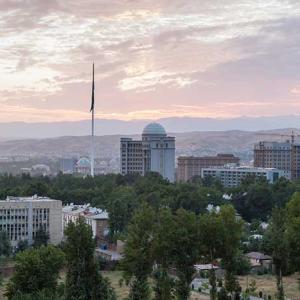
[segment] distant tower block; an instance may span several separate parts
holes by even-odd
[[[133,140],[130,138],[121,138],[120,145],[121,163],[120,170],[122,175],[133,173],[137,173],[144,176],[148,172],[157,172],[167,179],[171,182],[174,182],[175,178],[175,137],[169,137],[166,132],[163,126],[154,122],[147,125],[144,129],[142,135],[142,140]]]

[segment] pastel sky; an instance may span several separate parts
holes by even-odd
[[[300,114],[300,0],[0,0],[0,122],[15,121],[37,122],[42,121],[65,121],[87,119],[89,115],[92,61],[95,61],[96,83],[96,114],[98,118],[129,119],[152,119],[173,116],[228,118],[244,115],[250,116]]]

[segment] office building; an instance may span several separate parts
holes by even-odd
[[[75,171],[77,160],[76,158],[61,158],[59,162],[60,163],[59,170],[64,174],[73,174]]]
[[[229,167],[217,167],[203,168],[201,173],[201,177],[204,178],[209,176],[218,178],[225,187],[235,187],[240,185],[243,179],[254,176],[257,177],[262,177],[266,178],[269,183],[274,183],[281,177],[289,178],[289,173],[282,170],[271,168],[266,168],[244,167],[233,167],[227,166]]]
[[[141,140],[134,140],[130,138],[121,138],[120,143],[121,164],[120,169],[122,175],[137,173],[144,176],[147,172],[156,172],[160,174],[171,182],[174,182],[175,178],[175,138],[167,136],[165,129],[159,123],[150,123],[144,128]]]
[[[0,200],[0,231],[2,230],[6,232],[10,240],[12,246],[15,250],[20,240],[28,241],[29,246],[33,243],[37,232],[42,228],[49,236],[49,243],[54,244],[60,244],[62,237],[62,201],[41,197],[34,196],[32,197],[9,197],[5,200]]]
[[[192,178],[196,176],[201,176],[201,172],[203,168],[218,166],[223,166],[229,164],[234,164],[239,165],[241,159],[231,154],[219,154],[215,156],[193,157],[194,156],[185,157],[178,157],[177,180],[182,182],[186,182]]]
[[[300,144],[292,143],[288,141],[286,142],[260,142],[254,145],[254,167],[271,168],[276,168],[283,171],[290,173],[290,179],[300,179]]]

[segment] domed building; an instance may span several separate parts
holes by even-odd
[[[144,137],[151,136],[151,137],[158,136],[158,137],[165,136],[163,137],[167,136],[166,132],[164,128],[161,124],[153,122],[149,124],[143,129],[142,136]]]
[[[78,173],[85,175],[89,175],[90,173],[91,166],[90,164],[90,160],[86,157],[82,157],[77,161],[75,169],[77,174]]]
[[[167,136],[167,134],[164,128],[160,123],[152,122],[143,129],[141,140],[134,140],[130,138],[121,138],[120,144],[121,156],[120,160],[121,164],[120,170],[122,175],[136,173],[144,175],[148,172],[157,172],[167,179],[171,182],[174,182],[175,178],[175,138]]]

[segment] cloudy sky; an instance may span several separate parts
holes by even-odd
[[[128,119],[153,119],[171,116],[229,118],[243,115],[260,116],[300,114],[300,0],[0,0],[0,122],[13,121],[64,121],[85,119],[89,117],[92,61],[95,61],[96,81],[96,113],[99,118]]]

